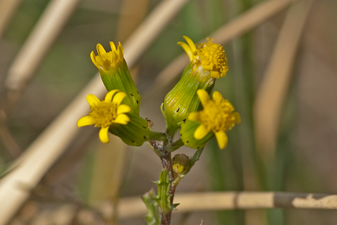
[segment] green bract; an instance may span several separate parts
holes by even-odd
[[[130,121],[125,125],[116,124],[112,124],[109,129],[109,132],[121,138],[123,142],[129,145],[134,146],[141,146],[144,142],[149,140],[150,131],[148,127],[148,122],[144,119],[137,115],[133,113],[129,114],[127,114],[130,119]]]
[[[164,100],[163,107],[164,105],[163,113],[166,120],[167,129],[168,133],[175,133],[177,129],[179,129],[183,121],[187,119],[188,114],[197,110],[200,104],[200,101],[196,93],[198,89],[203,89],[210,93],[213,88],[215,83],[215,79],[210,76],[210,72],[202,69],[198,70],[193,70],[193,65],[191,62],[186,68],[180,80],[174,87],[166,96]]]
[[[186,122],[182,124],[180,132],[182,141],[184,142],[184,145],[194,149],[200,149],[206,145],[207,143],[214,135],[212,132],[209,132],[206,136],[199,140],[197,140],[194,136],[194,134],[196,130],[200,125],[202,123],[195,121],[187,120]]]
[[[107,90],[109,91],[117,89],[123,92],[127,93],[126,99],[124,100],[126,104],[130,106],[133,112],[139,115],[139,106],[141,101],[141,97],[139,93],[129,72],[129,70],[125,60],[123,56],[123,49],[121,43],[119,43],[117,50],[113,42],[110,42],[111,50],[113,50],[107,53],[101,44],[97,44],[97,51],[98,55],[96,56],[92,50],[90,56],[92,61],[99,70],[102,80]]]

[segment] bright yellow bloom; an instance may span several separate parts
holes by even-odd
[[[108,133],[109,127],[113,124],[119,124],[126,125],[130,120],[129,115],[128,117],[125,113],[131,112],[131,108],[127,105],[121,103],[124,98],[125,98],[126,94],[117,90],[112,90],[106,94],[105,99],[101,101],[94,95],[90,94],[86,98],[90,106],[91,111],[88,115],[83,117],[78,120],[77,126],[79,127],[91,125],[95,125],[95,127],[101,127],[99,134],[99,139],[104,143],[109,143]]]
[[[112,51],[108,52],[106,52],[104,48],[101,44],[97,44],[96,48],[97,50],[98,55],[96,56],[93,50],[90,54],[90,57],[95,66],[100,70],[107,71],[117,67],[120,63],[124,62],[123,52],[123,48],[120,42],[117,49],[114,43],[110,41],[110,46]]]
[[[211,39],[207,38],[208,42],[195,45],[191,39],[184,35],[184,39],[189,43],[187,44],[183,42],[177,42],[183,48],[190,59],[190,62],[193,63],[193,70],[199,71],[201,66],[203,70],[211,71],[210,72],[211,77],[215,78],[224,77],[228,69],[227,58],[224,50],[222,46],[218,44],[214,44]]]
[[[231,103],[227,100],[223,99],[222,95],[216,91],[213,94],[213,100],[210,99],[208,93],[204,90],[198,90],[197,93],[203,107],[203,110],[198,112],[193,112],[188,115],[188,120],[201,122],[200,124],[194,133],[194,139],[200,140],[206,136],[209,132],[213,132],[215,134],[220,150],[226,147],[228,140],[226,133],[226,131],[232,129],[236,123],[237,124],[241,122],[239,113],[234,112],[234,108]]]

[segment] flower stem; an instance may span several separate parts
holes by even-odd
[[[173,205],[173,200],[175,192],[175,188],[172,184],[173,181],[175,180],[174,173],[172,165],[171,153],[163,146],[161,150],[162,150],[162,156],[161,158],[163,169],[167,169],[170,183],[169,193],[170,195],[170,203],[172,207]],[[167,212],[162,212],[162,214],[161,225],[170,225],[172,212],[172,209],[171,209]]]

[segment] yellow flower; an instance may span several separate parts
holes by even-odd
[[[95,127],[101,127],[99,134],[99,139],[104,143],[109,143],[108,133],[109,127],[113,124],[119,124],[126,125],[130,120],[129,115],[128,117],[125,113],[131,112],[131,108],[127,105],[121,103],[124,98],[127,95],[123,92],[119,92],[119,90],[112,90],[106,94],[105,99],[101,101],[94,95],[90,94],[86,98],[90,106],[91,111],[88,115],[83,117],[78,120],[77,126],[79,127],[91,125],[95,125]]]
[[[127,94],[124,102],[131,107],[132,112],[139,114],[139,106],[141,101],[141,97],[139,93],[129,72],[129,70],[123,55],[123,48],[120,42],[117,48],[113,42],[110,42],[111,51],[107,52],[101,44],[97,44],[96,48],[98,55],[96,55],[93,51],[90,53],[90,57],[93,63],[98,69],[100,73],[103,82],[108,92],[116,89],[121,91]]]
[[[96,48],[97,50],[98,55],[96,56],[93,50],[90,54],[90,57],[95,66],[100,70],[107,71],[116,68],[119,64],[124,62],[125,61],[123,55],[123,48],[120,42],[117,49],[115,45],[113,42],[110,42],[110,46],[112,51],[108,52],[106,52],[104,48],[101,44],[97,44]]]
[[[181,137],[185,145],[189,146],[193,148],[199,148],[203,147],[212,136],[211,134],[215,134],[220,149],[225,148],[227,144],[228,140],[227,136],[226,131],[232,129],[234,125],[240,123],[241,121],[239,113],[234,112],[234,108],[231,103],[227,100],[223,99],[222,95],[216,91],[213,94],[213,100],[210,99],[208,93],[204,90],[201,89],[196,92],[204,109],[198,112],[193,112],[189,114],[188,119],[186,123],[182,125],[181,133],[182,135]]]
[[[184,35],[184,38],[188,44],[181,42],[177,43],[183,48],[190,59],[190,61],[193,65],[193,70],[199,71],[201,66],[203,70],[209,71],[212,78],[219,78],[225,76],[228,69],[227,58],[224,50],[222,46],[218,44],[213,43],[211,39],[207,38],[208,42],[206,43],[195,44],[191,39]]]
[[[188,119],[194,121],[200,121],[201,123],[194,133],[194,137],[198,140],[204,138],[211,130],[215,135],[220,148],[221,149],[225,148],[227,144],[228,140],[227,136],[225,131],[232,129],[234,125],[240,123],[241,121],[239,113],[233,112],[234,108],[231,103],[227,100],[223,99],[222,95],[216,91],[213,94],[213,100],[210,99],[208,93],[203,90],[198,90],[197,93],[203,107],[203,110],[199,112],[194,112],[189,115]]]

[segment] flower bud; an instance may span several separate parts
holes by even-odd
[[[189,164],[190,160],[188,156],[184,154],[176,154],[173,158],[173,171],[178,174],[185,174],[190,169],[190,165]]]
[[[123,48],[120,42],[117,49],[114,43],[110,41],[111,51],[107,53],[101,44],[97,44],[97,51],[98,55],[96,56],[93,50],[90,55],[91,60],[98,69],[100,73],[103,82],[107,90],[109,91],[117,89],[127,94],[125,101],[126,104],[129,105],[134,113],[139,114],[139,106],[141,101],[141,97],[134,83],[125,60],[123,56]]]

